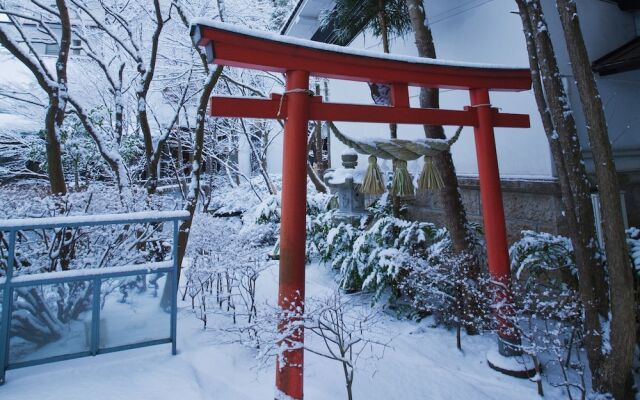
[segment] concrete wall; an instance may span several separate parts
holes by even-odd
[[[517,180],[503,179],[501,183],[505,212],[508,241],[512,243],[520,238],[522,230],[531,230],[547,232],[555,234],[566,234],[566,227],[561,210],[561,197],[559,185],[556,180]],[[429,221],[442,226],[446,223],[444,212],[437,192],[425,192],[417,194],[415,198],[408,200],[408,217],[412,219]],[[478,178],[469,176],[459,176],[460,191],[469,221],[474,223],[483,224]]]

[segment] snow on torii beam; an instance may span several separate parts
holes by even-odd
[[[208,61],[221,65],[284,73],[286,77],[285,95],[272,95],[270,99],[219,97],[211,98],[211,116],[285,119],[283,160],[282,209],[280,242],[279,305],[286,315],[279,325],[281,329],[299,317],[304,307],[307,136],[308,120],[315,120],[468,126],[474,127],[485,232],[490,273],[496,284],[495,302],[501,353],[507,356],[511,348],[503,343],[518,343],[518,338],[505,316],[512,312],[509,279],[509,263],[504,214],[493,127],[529,128],[529,115],[501,113],[490,105],[489,91],[522,91],[531,89],[531,79],[529,70],[389,55],[348,49],[341,47],[238,28],[230,25],[196,19],[190,28],[193,42],[205,49]],[[309,95],[309,76],[387,84],[391,85],[391,106],[323,103],[321,97]],[[288,343],[294,347],[283,354],[287,360],[276,368],[276,382],[278,393],[297,399],[303,398],[303,331],[299,330],[289,336]],[[470,106],[462,110],[420,109],[410,107],[408,86],[447,88],[469,90]]]

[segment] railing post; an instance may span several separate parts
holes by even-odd
[[[14,262],[15,254],[16,230],[9,230],[9,243],[7,265],[3,293],[2,314],[0,324],[0,385],[5,384],[5,379],[6,369],[8,365],[9,349],[9,343],[10,339],[9,335],[10,329],[10,320],[12,304],[12,292],[11,281],[13,274]]]
[[[307,144],[307,134],[311,99],[309,91],[309,72],[294,70],[286,73],[287,118],[284,129],[283,169],[282,186],[279,280],[278,304],[282,315],[278,327],[280,332],[287,332],[287,337],[279,343],[281,354],[277,357],[276,376],[276,387],[279,396],[299,400],[303,398],[304,331],[302,326],[291,328],[295,324],[301,322],[304,309],[305,279],[306,192]]]
[[[177,305],[178,283],[177,270],[178,272],[179,236],[179,220],[174,220],[173,225],[173,244],[172,249],[173,267],[171,272],[168,276],[168,279],[172,279],[170,283],[172,288],[171,297],[171,330],[170,334],[172,343],[172,354],[177,355]]]
[[[91,354],[94,356],[98,354],[100,337],[100,312],[101,284],[101,278],[95,278],[92,282],[92,290],[93,294],[92,309],[91,346]]]

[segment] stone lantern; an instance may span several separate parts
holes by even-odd
[[[332,193],[337,193],[338,197],[339,208],[333,218],[336,223],[343,222],[358,226],[362,217],[369,214],[365,209],[365,200],[364,196],[360,191],[360,187],[363,181],[364,171],[355,170],[357,164],[358,156],[355,151],[348,149],[342,153],[341,157],[342,161],[342,168],[330,169],[324,174],[324,181],[331,190]]]

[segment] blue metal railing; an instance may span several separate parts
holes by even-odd
[[[0,220],[0,232],[8,233],[8,247],[5,276],[0,278],[0,291],[2,295],[2,312],[0,318],[0,385],[4,384],[6,370],[75,358],[165,343],[172,343],[172,354],[176,355],[177,317],[177,281],[178,245],[179,222],[187,219],[190,214],[186,211],[170,211],[160,212],[154,211],[123,214]],[[118,267],[91,268],[53,272],[20,275],[14,277],[14,264],[16,252],[16,240],[18,232],[39,229],[47,229],[146,223],[153,224],[163,222],[173,222],[171,261],[158,262]],[[92,294],[89,350],[54,356],[50,356],[22,362],[10,362],[10,330],[12,314],[14,289],[39,285],[71,283],[80,281],[90,282]],[[144,341],[130,344],[108,347],[100,346],[100,317],[101,307],[100,296],[102,282],[106,279],[141,275],[149,273],[168,273],[167,283],[172,286],[170,312],[170,334],[168,338]]]

